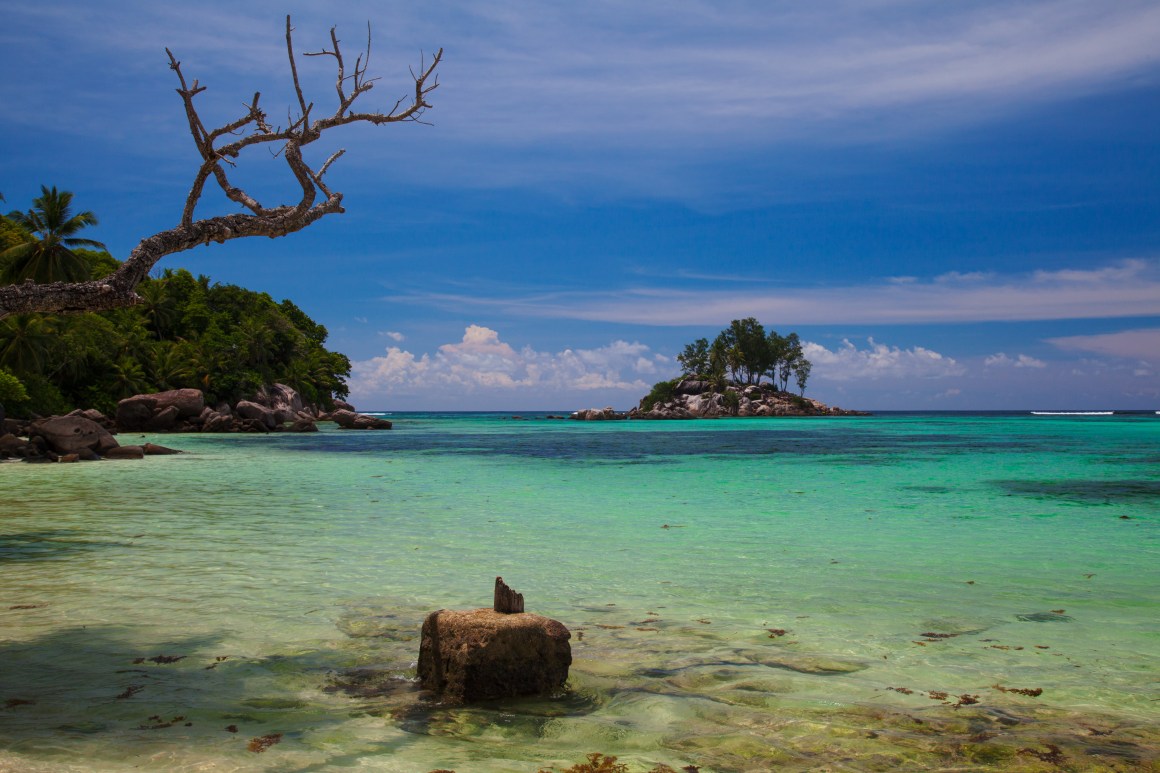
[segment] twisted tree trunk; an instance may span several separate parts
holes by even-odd
[[[134,289],[163,257],[209,243],[256,236],[277,237],[302,230],[325,215],[343,212],[341,192],[331,191],[322,180],[327,170],[344,152],[336,151],[316,171],[305,162],[300,148],[319,139],[326,130],[358,121],[377,124],[418,121],[430,106],[426,98],[439,84],[434,72],[442,57],[442,48],[413,75],[414,91],[410,98],[400,98],[388,112],[356,112],[351,109],[358,98],[373,88],[375,80],[365,76],[370,49],[369,27],[366,52],[355,60],[353,73],[348,75],[335,29],[330,30],[332,48],[304,55],[334,57],[338,106],[332,115],[311,121],[312,103],[307,103],[301,89],[292,41],[290,16],[286,17],[286,47],[300,112],[285,129],[272,126],[259,106],[260,93],[255,94],[244,116],[208,131],[194,105],[195,96],[206,89],[195,80],[188,85],[179,62],[167,48],[171,68],[177,75],[191,133],[202,158],[178,225],[142,240],[115,273],[101,279],[84,282],[39,284],[30,281],[0,287],[0,317],[13,313],[36,312],[60,313],[98,311],[134,305],[140,300]],[[242,189],[232,185],[227,170],[244,149],[268,143],[281,144],[276,153],[282,157],[303,192],[297,204],[266,208]],[[250,212],[194,220],[194,211],[211,176],[228,198]],[[237,137],[247,126],[250,132],[232,142],[218,145],[220,139]]]

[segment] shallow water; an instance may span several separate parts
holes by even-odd
[[[861,418],[585,423],[497,415],[411,414],[388,433],[327,431],[311,435],[149,437],[188,452],[180,456],[75,465],[0,464],[0,770],[530,771],[576,764],[589,752],[613,753],[633,770],[697,765],[702,771],[1052,769],[1150,770],[1160,763],[1160,416],[884,416]],[[431,609],[488,606],[496,574],[525,595],[529,610],[557,618],[571,628],[574,663],[567,693],[552,699],[452,709],[425,701],[413,681],[420,623]]]

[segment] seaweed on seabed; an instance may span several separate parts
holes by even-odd
[[[629,768],[626,764],[618,763],[616,756],[597,753],[591,753],[587,755],[587,762],[579,763],[563,770],[562,773],[628,773]],[[676,770],[667,765],[661,764],[651,769],[648,773],[677,773]],[[684,773],[698,773],[699,769],[696,765],[689,765],[681,768]],[[553,773],[548,769],[542,768],[537,773]]]
[[[280,742],[282,738],[282,733],[273,733],[251,739],[248,744],[248,750],[255,753],[260,753],[265,751],[272,746]]]
[[[1044,762],[1059,766],[1066,762],[1067,758],[1056,744],[1046,743],[1048,751],[1044,752],[1029,748],[1021,748],[1017,750],[1017,754],[1021,755],[1032,756]]]
[[[1005,693],[1013,693],[1031,697],[1039,697],[1043,692],[1043,688],[1016,688],[1006,687],[1000,684],[996,684],[991,687]]]

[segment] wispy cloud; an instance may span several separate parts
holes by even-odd
[[[1106,356],[1138,360],[1151,363],[1160,364],[1160,327],[1128,330],[1107,334],[1060,337],[1047,339],[1047,342],[1063,350],[1088,352]]]
[[[391,296],[388,300],[444,308],[484,307],[524,316],[578,319],[663,326],[680,325],[719,325],[731,319],[754,316],[773,325],[842,324],[906,324],[1144,317],[1160,315],[1160,268],[1155,261],[1127,260],[1112,265],[1088,270],[1040,271],[1028,276],[958,275],[945,274],[933,280],[883,281],[873,284],[767,290],[678,290],[655,287],[638,287],[609,292],[536,294],[483,297],[433,293]]]
[[[1019,354],[1013,358],[1002,352],[984,358],[984,366],[990,368],[1001,368],[1005,367],[1042,369],[1046,367],[1048,363],[1025,354]]]
[[[751,1],[720,6],[692,0],[631,4],[610,0],[573,4],[447,1],[437,5],[394,5],[386,15],[380,2],[347,2],[340,10],[298,1],[266,11],[215,0],[200,3],[196,15],[160,4],[125,1],[112,10],[80,3],[15,6],[9,11],[10,42],[26,55],[43,44],[117,61],[108,71],[163,67],[160,46],[171,45],[196,73],[225,89],[244,74],[245,89],[287,86],[280,28],[285,11],[292,13],[302,50],[318,50],[335,23],[350,52],[364,45],[367,20],[374,29],[374,72],[391,80],[415,53],[442,45],[448,52],[437,112],[441,135],[459,145],[550,145],[564,143],[670,153],[678,146],[704,148],[707,138],[728,136],[734,147],[791,138],[817,139],[817,126],[825,124],[827,141],[860,140],[884,131],[905,134],[926,131],[933,122],[969,122],[1034,101],[1087,92],[1110,80],[1133,75],[1160,62],[1155,30],[1160,29],[1160,6],[1145,0],[948,4],[842,2],[824,5]],[[903,113],[908,119],[886,123],[867,119],[877,113]],[[117,104],[109,113],[123,118],[124,104]],[[392,87],[385,80],[373,94]],[[110,82],[106,96],[117,97]]]

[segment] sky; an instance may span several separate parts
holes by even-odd
[[[813,367],[806,393],[829,404],[863,410],[1160,409],[1160,5],[1152,0],[1013,0],[957,3],[873,0],[803,3],[798,0],[506,1],[185,2],[45,0],[6,4],[0,35],[0,187],[9,208],[26,209],[43,183],[75,192],[75,204],[101,219],[91,235],[123,259],[140,240],[177,223],[198,162],[165,48],[207,89],[197,98],[204,123],[217,126],[237,118],[257,91],[272,120],[285,124],[295,105],[285,47],[285,15],[292,15],[296,51],[320,51],[334,26],[349,61],[371,43],[370,74],[379,77],[362,108],[387,110],[412,87],[409,72],[445,50],[425,123],[338,128],[318,142],[313,161],[346,149],[326,178],[347,209],[286,238],[238,240],[169,256],[159,263],[292,300],[330,331],[328,346],[352,358],[351,401],[364,410],[560,410],[634,406],[655,382],[677,376],[683,346],[750,315],[779,333],[798,332]],[[294,200],[295,185],[280,161],[263,150],[239,161],[235,176],[267,205]],[[298,62],[308,100],[333,111],[334,69],[328,57]],[[237,211],[218,193],[204,197],[199,217]]]

